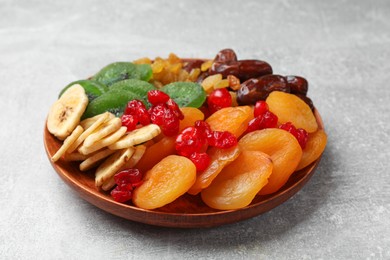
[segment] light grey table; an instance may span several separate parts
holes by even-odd
[[[390,259],[390,141],[390,1],[156,1],[26,1],[0,0],[0,259],[274,259]],[[275,73],[303,75],[310,81],[309,94],[323,117],[329,140],[323,159],[316,173],[307,185],[289,201],[267,213],[249,220],[216,228],[185,230],[154,227],[121,219],[96,208],[78,197],[54,172],[44,151],[42,138],[45,118],[60,89],[71,81],[89,76],[108,63],[120,60],[131,60],[141,57],[167,56],[171,51],[182,57],[213,57],[221,48],[233,47],[241,59],[251,58],[264,59],[273,65]]]

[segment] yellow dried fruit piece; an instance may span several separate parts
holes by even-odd
[[[269,183],[261,190],[259,194],[264,195],[273,193],[279,190],[287,181],[290,176],[296,169],[302,157],[302,150],[296,138],[288,132],[284,130],[276,128],[269,128],[267,129],[259,130],[251,132],[242,137],[239,142],[239,145],[242,150],[251,151],[260,151],[269,155],[273,162],[273,170],[271,175],[269,178]]]
[[[249,121],[254,118],[252,108],[248,106],[240,106],[236,107],[231,107],[223,108],[217,111],[205,120],[210,126],[212,130],[217,131],[229,131],[237,137],[241,136],[247,128]]]
[[[242,208],[248,206],[261,189],[266,185],[271,174],[273,166],[271,158],[267,154],[257,151],[243,151],[238,157],[237,159],[223,169],[209,186],[201,192],[202,199],[209,207],[221,210],[232,210]]]
[[[176,152],[175,147],[175,138],[173,137],[164,137],[156,143],[147,148],[141,159],[139,161],[135,167],[139,169],[140,171],[144,173],[151,169],[154,165],[161,161],[164,158],[175,153]]]
[[[216,74],[207,77],[203,80],[201,84],[205,92],[209,93],[213,90],[216,83],[222,80],[222,74]]]
[[[202,111],[197,108],[191,107],[183,107],[179,109],[182,111],[182,112],[184,116],[183,120],[180,121],[180,126],[179,130],[180,132],[185,128],[190,126],[194,126],[194,123],[198,120],[204,120],[204,115]]]
[[[152,209],[159,208],[167,204],[172,202],[188,191],[195,181],[196,175],[196,167],[188,158],[176,155],[171,155],[166,157],[157,164],[149,171],[148,171],[143,179],[143,183],[139,187],[134,190],[133,197],[133,202],[137,207],[145,209]]]
[[[203,72],[209,70],[209,68],[211,68],[213,61],[214,60],[208,60],[201,64],[201,71]]]
[[[229,87],[229,81],[226,79],[224,79],[219,81],[214,85],[214,89],[225,88]]]
[[[304,149],[303,148],[303,152],[301,160],[296,170],[299,170],[304,168],[313,162],[320,157],[320,156],[323,152],[326,146],[327,140],[327,136],[324,130],[321,129],[313,133],[309,134],[308,140]]]
[[[210,148],[207,152],[210,158],[210,163],[208,167],[203,171],[197,174],[197,177],[195,182],[188,192],[189,194],[194,195],[198,194],[201,190],[208,187],[217,176],[223,169],[227,165],[233,161],[239,156],[240,152],[239,145],[231,148],[225,149],[221,149],[214,147]]]
[[[270,111],[275,114],[278,118],[278,122],[282,124],[287,122],[291,122],[296,128],[303,128],[309,133],[315,132],[319,128],[315,117],[312,111],[308,105],[304,101],[298,97],[296,95],[278,91],[274,91],[267,97],[266,102],[268,105]]]

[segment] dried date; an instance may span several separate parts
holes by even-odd
[[[267,75],[257,78],[252,78],[242,83],[240,88],[237,92],[237,100],[238,104],[243,105],[250,105],[255,103],[260,100],[265,100],[272,91],[280,91],[290,93],[290,89],[287,83],[286,78],[280,75]]]
[[[308,82],[305,78],[298,76],[286,76],[287,84],[289,85],[292,94],[297,94],[306,95],[308,91]]]
[[[224,62],[233,61],[237,61],[237,57],[235,52],[231,49],[224,49],[219,52],[218,53],[214,59],[215,62]]]
[[[240,60],[238,61],[214,62],[209,70],[210,75],[217,74],[221,74],[225,79],[229,75],[234,75],[242,81],[244,81],[252,78],[256,78],[265,75],[272,74],[272,68],[267,62],[259,60]]]

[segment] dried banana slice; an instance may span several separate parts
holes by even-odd
[[[117,131],[97,141],[90,146],[86,146],[85,143],[78,149],[79,153],[87,155],[90,154],[103,148],[115,143],[117,141],[126,133],[127,129],[126,127],[120,127]]]
[[[108,118],[110,113],[108,112],[101,114],[99,118],[90,125],[78,138],[71,146],[68,150],[68,151],[66,152],[71,153],[76,150],[83,141],[97,129],[100,125],[104,123],[107,118]]]
[[[97,169],[95,173],[95,184],[98,188],[99,187],[106,181],[113,176],[114,176],[115,173],[119,171],[124,164],[130,159],[136,149],[132,148],[133,147],[117,151],[106,159]]]
[[[68,149],[77,139],[82,133],[83,132],[83,128],[81,126],[77,126],[75,130],[65,139],[62,145],[59,150],[55,153],[51,159],[54,162],[56,162]]]
[[[90,118],[85,119],[80,122],[80,125],[85,129],[87,129],[93,124],[101,117],[106,116],[105,114],[108,114],[107,120],[105,121],[108,121],[113,118],[115,117],[115,115],[109,112],[105,112],[105,113],[100,114]]]
[[[159,126],[154,124],[150,124],[137,129],[136,129],[130,132],[121,138],[120,140],[113,144],[109,146],[110,149],[115,150],[122,149],[134,146],[148,141],[152,139],[161,133],[161,130]]]
[[[122,125],[121,119],[116,117],[104,124],[100,127],[94,132],[89,135],[84,141],[83,145],[87,146],[91,146],[92,144],[97,142],[99,140],[118,130]]]
[[[135,151],[131,158],[123,165],[119,171],[120,171],[124,169],[133,168],[139,161],[141,159],[145,152],[147,147],[144,145],[140,145],[135,147]],[[103,183],[102,188],[103,190],[107,191],[114,187],[115,185],[114,175],[112,177]]]
[[[88,98],[83,87],[76,83],[75,85],[66,90],[62,96],[53,104],[49,112],[47,123],[47,127],[50,133],[57,137],[58,139],[63,140],[70,135],[79,123],[80,119],[84,112],[88,104]]]
[[[79,165],[79,169],[82,171],[86,171],[93,168],[94,167],[103,159],[107,157],[115,152],[115,150],[105,149],[96,153],[95,153],[86,159]]]

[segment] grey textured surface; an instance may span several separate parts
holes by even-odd
[[[390,259],[390,134],[390,14],[390,1],[146,1],[26,1],[0,0],[0,201],[0,259],[7,259],[184,259]],[[51,167],[44,151],[42,137],[45,118],[60,89],[71,81],[89,76],[105,65],[113,61],[160,56],[165,57],[172,51],[182,57],[213,57],[217,51],[226,47],[233,47],[241,58],[264,59],[271,63],[276,73],[303,75],[310,81],[309,93],[323,117],[329,140],[322,162],[310,182],[296,195],[284,204],[265,214],[246,221],[211,229],[185,230],[153,227],[121,219],[98,209],[84,201],[62,182]]]

